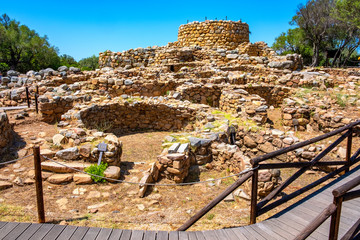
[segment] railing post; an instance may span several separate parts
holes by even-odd
[[[350,128],[349,131],[350,133],[347,140],[346,158],[346,160],[347,163],[345,164],[349,167],[344,171],[346,172],[350,171],[349,170],[350,165],[351,167],[351,154],[352,142],[353,128]]]
[[[29,91],[27,86],[26,89],[26,96],[28,108],[30,108],[30,104]]]
[[[35,102],[36,112],[38,115],[38,95],[39,94],[35,93]]]
[[[343,197],[341,196],[339,197],[334,197],[334,202],[333,202],[337,207],[336,211],[332,214],[331,219],[330,227],[329,240],[337,240],[339,231],[339,227],[341,215],[341,210],[343,199]]]
[[[251,195],[251,201],[250,220],[250,224],[254,224],[256,223],[257,211],[258,211],[257,206],[257,202],[258,184],[258,169],[254,169],[254,172],[252,176]],[[258,164],[256,164],[252,166],[255,168],[259,165]]]
[[[35,176],[36,193],[37,199],[38,220],[39,223],[44,223],[45,221],[45,215],[44,206],[43,193],[42,182],[41,167],[40,148],[39,146],[34,146],[33,149],[34,158]]]

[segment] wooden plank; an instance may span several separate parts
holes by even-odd
[[[212,230],[208,231],[202,231],[204,236],[206,240],[219,240],[216,235],[215,232],[215,230]]]
[[[86,233],[83,238],[85,240],[95,240],[101,229],[102,228],[95,227],[91,227]]]
[[[54,224],[42,224],[41,226],[30,239],[31,240],[38,240],[43,238],[54,226]]]
[[[196,236],[198,240],[206,240],[202,232],[200,231],[196,231],[195,234],[196,232]]]
[[[119,240],[122,234],[123,230],[119,229],[113,229],[110,236],[109,236],[108,240]]]
[[[294,220],[287,218],[276,218],[277,221],[273,223],[279,224],[281,223],[288,227],[288,229],[290,229],[294,228],[296,231],[295,237],[302,229],[304,229],[306,225],[305,224],[301,224],[298,222]],[[308,236],[313,239],[316,239],[317,236],[319,238],[323,238],[324,236],[315,232],[316,237],[309,235],[311,236]]]
[[[318,210],[322,210],[326,207],[318,208],[317,209],[316,203],[313,202],[315,201],[312,201],[308,204],[301,205],[296,208],[298,209],[314,217],[321,213],[316,211]],[[352,216],[356,215],[360,215],[360,212],[343,207],[342,210],[341,218],[343,223],[347,225],[352,224],[353,224],[353,221]]]
[[[54,225],[54,226],[46,235],[43,239],[44,240],[52,240],[57,238],[65,228],[67,226],[63,225]]]
[[[258,240],[266,240],[266,238],[265,238],[258,233],[258,232],[254,230],[250,227],[249,226],[246,226],[242,227],[244,230],[245,231],[249,232],[247,233],[249,234],[244,236],[250,236],[250,235],[254,237]]]
[[[11,240],[15,239],[21,235],[31,224],[32,223],[21,223],[19,224],[6,235],[7,236],[2,239],[6,240]]]
[[[221,229],[217,229],[219,230],[214,230],[214,231],[216,235],[219,240],[227,240],[229,239],[225,232]]]
[[[26,229],[17,239],[18,240],[26,240],[30,238],[42,225],[43,224],[33,223],[29,226],[30,227]]]
[[[291,213],[295,215],[303,220],[302,223],[302,224],[306,225],[303,227],[306,228],[311,222],[311,221],[317,217],[317,215],[312,215],[299,210],[298,208],[295,208],[291,210]],[[329,230],[329,225],[325,225],[321,224],[315,231],[319,232],[323,235],[325,236],[328,234]],[[324,210],[325,208],[321,209]],[[299,220],[295,220],[298,221],[299,223]]]
[[[70,240],[79,240],[83,238],[86,233],[90,228],[88,227],[78,227],[71,237]]]
[[[130,230],[123,230],[120,240],[130,240],[132,233],[132,231]]]
[[[102,228],[99,233],[97,237],[96,236],[96,240],[108,240],[108,239],[110,236],[113,230],[114,229],[106,228]],[[119,235],[119,237],[118,240],[120,237]]]
[[[259,227],[265,228],[269,229],[269,230],[274,232],[278,235],[285,239],[293,239],[295,236],[295,234],[290,234],[292,233],[287,231],[289,230],[286,228],[281,228],[281,226],[278,226],[275,224],[270,223],[270,221],[264,221],[256,224],[260,226]]]
[[[156,238],[156,232],[154,231],[145,231],[143,239],[146,240],[155,240]]]
[[[5,224],[6,226],[7,222],[1,222],[0,220],[0,230]]]
[[[230,228],[228,229],[223,229],[222,231],[225,233],[229,240],[236,240],[240,239],[242,240],[246,240],[245,235],[244,237],[241,233],[240,236],[242,237],[239,237],[232,229],[234,228]]]
[[[130,239],[133,240],[141,240],[143,239],[144,231],[140,230],[132,230],[132,234]]]
[[[169,233],[165,231],[158,231],[157,234],[157,240],[168,240],[169,238]]]
[[[179,238],[178,232],[176,231],[172,231],[170,232],[169,233],[169,240],[178,240]]]
[[[183,231],[179,231],[179,240],[188,240],[189,239],[188,236],[187,232]]]
[[[196,236],[196,233],[194,232],[188,232],[188,234],[189,240],[198,240]]]
[[[66,226],[64,230],[61,233],[56,240],[66,240],[70,239],[72,235],[73,235],[77,228],[77,226],[73,226],[70,225]]]
[[[256,239],[256,238],[249,234],[248,231],[246,231],[243,227],[239,227],[237,228],[232,228],[231,230],[241,239],[257,240]]]
[[[264,224],[268,224],[270,225],[272,229],[274,229],[280,234],[285,236],[287,232],[293,236],[288,238],[288,239],[292,239],[300,232],[303,227],[304,226],[295,223],[289,222],[288,225],[284,223],[277,219],[269,219],[265,221],[264,220]],[[313,240],[315,240],[316,239],[312,237],[310,235],[308,239]]]
[[[273,232],[266,231],[261,228],[256,224],[252,224],[254,225],[250,225],[247,227],[251,228],[258,233],[263,237],[268,240],[273,240],[282,239],[282,237],[278,235]],[[274,237],[275,236],[277,237]]]
[[[282,218],[278,218],[278,220],[282,221],[284,223],[291,223],[291,225],[297,225],[299,230],[300,231],[306,227],[308,225],[309,221],[306,221],[298,216],[292,212],[287,212],[286,216],[282,216]],[[320,239],[324,237],[326,237],[327,236],[322,233],[318,233],[316,230],[311,236],[312,236],[315,238]],[[287,224],[288,225],[290,224]]]
[[[0,238],[3,238],[4,237],[9,233],[18,225],[19,225],[19,223],[11,222],[8,223],[1,229],[0,234]]]

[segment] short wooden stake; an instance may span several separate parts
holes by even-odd
[[[26,87],[26,96],[28,108],[30,108],[30,100],[28,87]]]
[[[38,115],[38,95],[39,94],[35,93],[35,102],[36,112]]]
[[[34,146],[33,149],[34,157],[35,177],[36,192],[37,200],[38,220],[39,223],[44,223],[45,221],[44,201],[43,198],[42,178],[41,169],[40,146]]]

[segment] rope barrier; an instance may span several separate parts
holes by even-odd
[[[0,165],[3,165],[15,162],[22,160],[28,157],[33,156],[33,154],[29,154],[31,155],[24,156],[24,157],[9,161],[5,162],[0,162]]]
[[[123,180],[115,179],[97,175],[80,170],[66,165],[66,164],[61,163],[54,160],[45,156],[41,155],[44,158],[59,165],[66,167],[75,171],[90,175],[96,177],[115,182],[131,184],[135,185],[146,186],[181,186],[199,184],[207,183],[234,177],[242,175],[246,173],[254,170],[258,168],[260,166],[258,166],[254,168],[247,169],[237,174],[235,174],[228,176],[215,179],[211,179],[202,181],[194,182],[181,183],[177,184],[167,184],[149,183],[145,183],[131,182]]]

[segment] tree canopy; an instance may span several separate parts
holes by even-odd
[[[11,69],[16,70],[21,72],[25,72],[29,70],[38,70],[50,67],[51,68],[56,69],[62,65],[86,68],[86,70],[95,70],[98,66],[98,58],[94,55],[88,58],[85,58],[77,62],[72,56],[65,54],[59,56],[59,52],[58,48],[50,44],[46,35],[42,37],[34,30],[31,30],[28,26],[20,24],[20,22],[10,18],[8,15],[4,14],[0,17],[0,73]]]
[[[310,0],[304,5],[299,5],[297,12],[290,23],[296,27],[288,30],[275,39],[273,47],[279,54],[296,53],[302,54],[304,58],[304,63],[312,66],[327,65],[331,62],[331,66],[338,66],[352,63],[357,64],[356,50],[360,47],[360,0]]]

